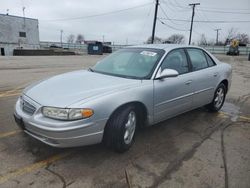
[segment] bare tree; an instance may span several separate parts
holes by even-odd
[[[163,42],[163,39],[159,37],[155,36],[154,39],[154,43],[158,44]],[[151,42],[151,38],[153,37],[149,37],[145,43],[148,44],[152,43]]]
[[[164,39],[164,43],[168,43],[179,44],[183,44],[185,41],[185,36],[181,34],[174,34],[172,35],[165,40]]]
[[[206,37],[205,34],[202,34],[198,42],[198,45],[208,45],[208,42]]]
[[[75,37],[75,35],[71,34],[67,37],[67,43],[74,43]]]
[[[237,36],[237,29],[233,27],[229,29],[226,36],[225,41],[225,45],[230,43],[231,40],[236,38]]]
[[[248,44],[250,42],[249,37],[249,35],[245,33],[238,33],[236,38],[238,39],[241,44]]]
[[[78,34],[76,39],[76,43],[80,44],[84,43],[84,36],[82,34]]]

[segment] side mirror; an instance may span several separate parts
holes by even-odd
[[[165,69],[161,71],[158,71],[157,76],[156,74],[156,79],[161,79],[169,77],[177,77],[179,74],[176,70],[172,69]]]

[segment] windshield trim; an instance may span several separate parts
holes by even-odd
[[[161,60],[165,53],[165,50],[163,49],[151,48],[135,47],[131,47],[127,48],[120,49],[122,50],[128,50],[132,49],[141,50],[150,50],[156,52],[160,55],[158,59],[156,61],[154,65],[148,75],[147,75],[143,77],[132,76],[126,75],[117,74],[105,72],[95,70],[94,68],[90,68],[90,71],[93,72],[107,75],[119,77],[131,79],[135,79],[142,80],[146,79],[147,80],[151,79],[152,76],[157,66]],[[115,53],[119,52],[120,50],[117,51],[117,52],[113,52]]]

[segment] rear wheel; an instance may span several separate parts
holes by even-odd
[[[214,97],[212,102],[206,106],[209,110],[215,112],[219,111],[222,107],[224,103],[226,95],[226,88],[224,84],[222,82],[217,88],[215,92]]]
[[[112,115],[105,128],[104,137],[104,142],[108,147],[113,149],[118,152],[124,152],[128,150],[131,146],[133,144],[137,123],[137,115],[136,110],[133,105],[129,105],[120,109]]]

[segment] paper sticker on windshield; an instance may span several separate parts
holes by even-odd
[[[143,51],[139,54],[153,57],[156,55],[157,55],[157,53],[149,51]]]

